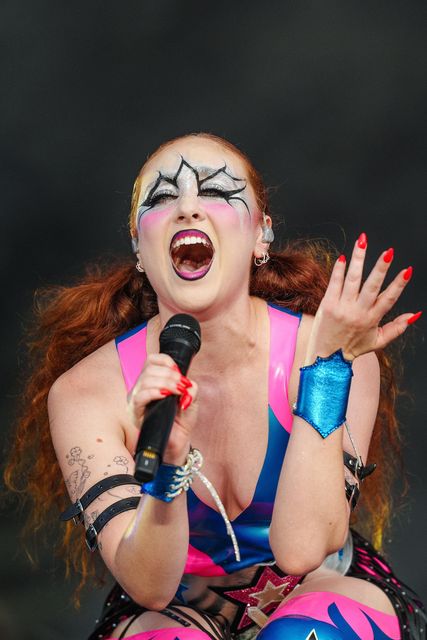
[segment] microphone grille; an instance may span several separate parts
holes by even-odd
[[[201,343],[201,331],[199,322],[193,317],[187,314],[176,314],[169,319],[160,335],[160,346],[165,343],[177,339],[183,339],[189,342],[195,354],[199,351]]]

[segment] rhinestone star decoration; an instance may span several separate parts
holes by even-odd
[[[255,607],[260,610],[263,614],[267,615],[273,612],[288,593],[290,593],[301,580],[301,577],[285,575],[276,567],[271,566],[259,567],[255,574],[251,584],[242,588],[241,587],[229,588],[209,587],[214,591],[220,595],[225,599],[237,605],[237,614],[231,626],[232,632],[240,632],[255,624],[248,614],[248,608]]]

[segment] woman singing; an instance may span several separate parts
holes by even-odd
[[[333,259],[320,247],[289,244],[281,253],[269,252],[274,237],[264,185],[246,156],[229,142],[210,134],[193,134],[165,143],[148,159],[136,180],[129,226],[137,263],[111,268],[107,274],[93,274],[77,287],[58,290],[43,312],[37,350],[42,356],[28,389],[29,408],[20,425],[13,460],[5,473],[10,487],[31,454],[38,458],[26,481],[35,501],[34,524],[42,520],[48,507],[58,506],[66,523],[63,547],[73,565],[88,575],[90,554],[84,547],[84,531],[70,521],[85,524],[87,543],[101,558],[117,582],[109,596],[91,639],[118,638],[173,640],[221,640],[230,636],[268,640],[390,640],[425,637],[425,613],[415,594],[396,578],[386,561],[371,544],[348,526],[351,514],[361,496],[355,515],[378,549],[390,511],[389,488],[398,450],[398,431],[393,406],[395,387],[391,362],[382,349],[405,332],[421,313],[405,313],[388,322],[383,320],[412,278],[410,265],[396,274],[386,289],[382,284],[393,262],[393,249],[385,247],[364,283],[361,278],[369,241],[363,232],[355,242],[351,256]],[[140,486],[133,477],[135,449],[147,404],[174,394],[178,399],[178,409],[161,466],[155,480]],[[202,343],[185,377],[170,356],[159,352],[159,335],[171,316],[188,313],[200,322]]]

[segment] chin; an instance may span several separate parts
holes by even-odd
[[[228,305],[228,301],[224,299],[223,290],[219,285],[212,282],[208,282],[204,278],[196,281],[190,282],[176,281],[177,276],[174,274],[171,285],[168,291],[164,290],[158,294],[159,305],[165,306],[170,309],[174,309],[178,312],[187,313],[194,316],[200,320],[206,319],[217,313],[219,307]]]

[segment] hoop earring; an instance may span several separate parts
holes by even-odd
[[[267,263],[269,261],[270,257],[267,250],[267,252],[263,252],[263,254],[262,258],[254,257],[254,264],[258,267],[262,265]]]
[[[136,264],[136,268],[140,273],[144,273],[145,271],[143,267],[139,261]]]

